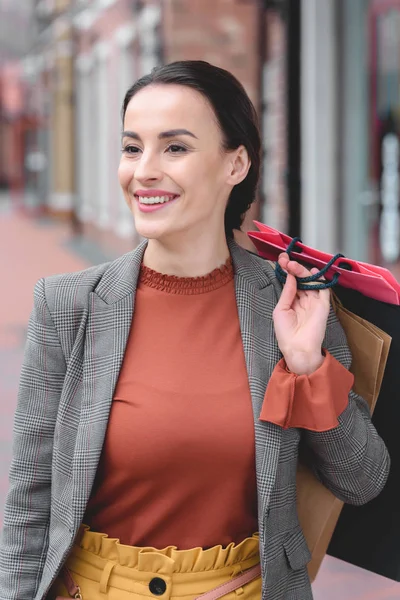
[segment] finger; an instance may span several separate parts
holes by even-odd
[[[322,281],[326,281],[322,275],[318,280],[313,282],[310,282],[306,285],[310,286],[310,289],[304,290],[303,289],[303,293],[307,296],[307,295],[320,298],[325,303],[330,301],[330,294],[329,290],[322,289],[312,289],[313,286],[318,286]],[[311,275],[315,275],[315,274],[319,273],[319,269],[314,267],[310,271]]]
[[[320,276],[317,281],[313,282],[310,282],[309,285],[317,285],[322,282],[324,282],[326,281],[325,277],[321,276]],[[311,275],[315,275],[315,274],[319,273],[319,269],[314,267],[310,271]],[[325,291],[323,290],[318,290],[321,291]]]
[[[289,272],[296,277],[301,277],[299,278],[308,277],[311,273],[311,271],[310,271],[305,267],[296,261],[290,260],[287,264],[287,271]]]
[[[317,290],[311,293],[318,293],[320,301],[327,307],[330,305],[330,290],[328,289],[325,289],[321,290]],[[319,269],[315,267],[311,269],[311,274],[315,274],[319,272]],[[325,277],[321,276],[318,281],[326,281]]]
[[[289,273],[288,273],[280,298],[276,306],[280,310],[290,310],[296,297],[297,291],[297,283],[295,277]]]
[[[286,252],[281,252],[279,255],[278,259],[285,259],[290,260],[289,254]]]
[[[289,261],[289,256],[288,254],[284,252],[285,253],[281,253],[278,258],[278,262],[280,266],[283,270],[287,272],[287,265]]]
[[[311,270],[311,274],[314,274],[312,275],[319,273],[319,269],[317,268],[312,268]],[[320,276],[318,279],[318,281],[326,281],[326,278],[324,276]]]
[[[313,295],[314,295],[318,294],[320,290],[307,290],[307,292]],[[310,272],[311,274],[312,275],[313,275],[319,272],[318,268],[312,268]],[[313,285],[313,281],[312,283],[311,281],[308,285],[312,286]],[[314,282],[316,284],[318,284],[318,282]]]
[[[282,252],[278,258],[278,262],[281,268],[288,272],[288,270],[296,277],[304,277],[309,276],[311,272],[305,267],[296,261],[290,260],[288,253]],[[318,272],[318,269],[315,270]]]
[[[320,290],[320,293],[321,299],[323,303],[329,312],[329,310],[331,302],[331,294],[329,289],[323,289],[325,290]]]

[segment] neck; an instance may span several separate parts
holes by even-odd
[[[192,238],[186,236],[178,240],[157,240],[153,239],[149,240],[143,259],[143,264],[151,269],[160,273],[182,277],[196,277],[205,275],[211,272],[225,263],[229,257],[229,251],[224,231],[222,235],[211,239],[209,235],[203,236],[193,234]]]

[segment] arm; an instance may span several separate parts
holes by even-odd
[[[382,489],[388,476],[390,465],[387,449],[372,423],[366,402],[352,391],[347,395],[350,386],[343,392],[346,396],[335,403],[342,406],[336,426],[324,430],[312,431],[306,428],[302,429],[310,464],[321,481],[338,497],[348,503],[363,504],[375,497]],[[295,375],[310,377],[324,364],[324,358],[320,348],[326,348],[333,357],[349,370],[351,357],[344,332],[330,304],[329,290],[320,290],[298,291],[295,277],[303,277],[311,275],[307,269],[295,261],[290,261],[287,253],[282,253],[279,258],[280,266],[287,271],[287,278],[274,312],[274,326],[279,346],[289,370]],[[339,387],[331,385],[327,377],[330,395],[318,393],[317,401],[323,406],[323,411],[332,412],[332,403],[328,399]],[[317,272],[313,268],[311,273]]]
[[[348,398],[348,404],[338,418],[338,426],[328,431],[318,432],[303,430],[302,437],[309,451],[312,466],[319,479],[339,498],[347,503],[359,505],[366,503],[378,495],[385,485],[390,470],[390,459],[386,448],[371,421],[368,405],[360,396],[351,391]],[[328,321],[324,347],[340,362],[348,369],[351,363],[351,356],[344,332],[332,308]]]
[[[65,374],[66,366],[59,339],[47,305],[45,295],[45,283],[43,279],[35,285],[34,306],[30,318],[14,423],[13,452],[10,474],[10,484],[5,506],[4,524],[0,546],[0,600],[31,600],[34,596],[41,577],[47,550],[51,495],[51,480],[54,428]]]

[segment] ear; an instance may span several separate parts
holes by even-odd
[[[251,164],[248,154],[247,149],[242,145],[237,148],[229,154],[228,167],[229,170],[228,175],[227,183],[234,186],[242,182],[246,177],[250,168]]]

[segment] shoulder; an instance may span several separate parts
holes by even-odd
[[[114,260],[102,264],[90,267],[80,271],[47,276],[41,280],[46,302],[51,312],[69,304],[78,307],[86,306],[89,295],[95,289],[102,277]]]
[[[109,301],[113,295],[119,297],[130,292],[135,285],[134,274],[139,269],[146,243],[141,243],[136,249],[121,256],[114,260],[90,267],[80,271],[59,274],[46,277],[40,280],[35,286],[35,300],[42,295],[51,313],[61,315],[72,309],[75,314],[81,312],[87,308],[90,296],[93,291]]]
[[[81,312],[87,308],[90,296],[93,292],[103,301],[108,304],[116,302],[135,291],[137,278],[148,241],[144,240],[133,250],[114,260],[76,272],[59,274],[47,277],[42,280],[45,299],[50,312],[54,312],[61,318],[66,311],[73,310],[75,315]]]
[[[275,263],[264,259],[251,250],[240,245],[235,240],[228,239],[229,248],[234,264],[236,276],[241,277],[257,287],[265,287],[278,281],[275,274]]]
[[[275,283],[273,282],[278,281],[276,276],[275,269],[276,263],[272,261],[264,259],[257,254],[251,251],[247,250],[245,251],[250,255],[250,259],[253,265],[254,265],[263,272],[268,279],[270,283]]]
[[[275,304],[278,300],[282,291],[282,286],[277,277],[275,271],[275,263],[264,259],[249,249],[245,249],[234,242],[230,241],[229,244],[235,270],[235,277],[258,290],[269,289],[268,295],[273,294]]]

